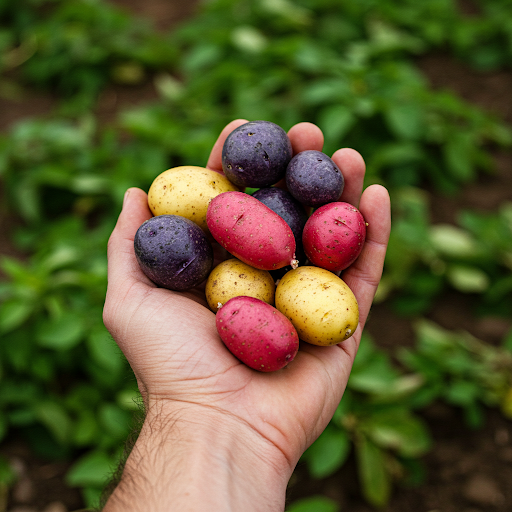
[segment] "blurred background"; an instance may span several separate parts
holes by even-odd
[[[133,374],[102,324],[101,314],[106,288],[106,244],[128,186],[148,188],[155,177],[167,168],[184,164],[204,166],[212,145],[223,126],[235,118],[271,120],[287,130],[296,122],[311,121],[324,130],[326,154],[345,146],[359,150],[368,164],[366,185],[380,182],[390,189],[393,208],[393,229],[383,277],[346,393],[331,423],[301,460],[289,485],[289,512],[411,512],[494,512],[512,511],[512,4],[507,0],[188,0],[0,0],[0,512],[67,512],[96,505],[134,427],[138,400]]]

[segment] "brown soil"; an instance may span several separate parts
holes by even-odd
[[[484,427],[473,431],[467,428],[457,410],[437,405],[423,412],[435,440],[434,448],[424,459],[426,474],[424,483],[418,487],[396,487],[389,505],[383,512],[503,512],[512,510],[512,424],[496,411],[489,410]],[[21,512],[64,512],[74,510],[82,506],[79,493],[66,487],[62,479],[67,466],[39,460],[22,444],[14,441],[1,450],[13,458],[21,476],[9,499],[9,508],[2,508],[2,499],[0,491],[0,511]],[[419,61],[420,66],[435,88],[451,89],[473,103],[494,112],[512,124],[512,72],[478,73],[442,54],[426,56]],[[492,210],[505,200],[512,200],[512,155],[511,151],[495,150],[496,173],[482,178],[477,183],[470,185],[456,199],[433,194],[432,218],[434,222],[454,222],[456,212],[461,208]],[[324,494],[338,501],[341,509],[353,512],[369,512],[373,509],[360,497],[355,464],[353,457],[334,475],[319,482],[308,477],[307,466],[300,464],[290,484],[289,500],[312,495]],[[453,293],[443,296],[429,316],[445,328],[465,329],[489,343],[497,343],[512,325],[510,321],[492,317],[478,318],[471,313],[471,298]],[[367,328],[377,344],[391,352],[398,347],[412,345],[413,333],[410,321],[396,316],[386,303],[373,307]],[[197,1],[181,2],[165,0],[110,0],[131,12],[153,19],[158,30],[167,30],[194,13]],[[0,97],[0,130],[5,131],[18,119],[49,114],[56,104],[53,96],[22,91],[14,97]],[[120,108],[144,102],[157,96],[150,81],[137,86],[128,87],[114,86],[103,93],[98,103],[97,111],[103,122],[111,123]],[[0,233],[2,252],[14,254],[2,229]]]

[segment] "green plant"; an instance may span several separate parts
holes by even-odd
[[[494,347],[477,339],[466,332],[449,331],[426,320],[420,320],[416,324],[417,344],[414,349],[403,349],[399,351],[400,360],[411,370],[422,377],[424,384],[413,397],[413,403],[418,407],[422,407],[436,400],[441,400],[451,405],[462,409],[467,424],[474,428],[481,426],[484,419],[484,407],[499,407],[505,414],[510,415],[510,400],[512,385],[512,353],[505,344],[501,347]]]
[[[105,2],[77,0],[27,0],[15,8],[8,2],[0,3],[0,18],[10,27],[4,48],[4,68],[18,70],[21,82],[31,86],[55,91],[68,112],[82,112],[94,106],[101,90],[111,81],[131,85],[143,82],[154,69],[164,69],[174,64],[176,56],[172,46],[166,43],[166,38],[156,33],[148,22],[137,20]]]
[[[305,498],[296,501],[286,508],[286,512],[338,512],[339,508],[334,501],[322,496],[312,496],[314,497]]]
[[[376,506],[383,506],[388,502],[394,482],[401,481],[417,482],[421,475],[415,468],[415,463],[430,449],[432,441],[430,433],[425,423],[415,411],[411,396],[424,386],[424,380],[420,375],[412,373],[406,374],[391,362],[390,356],[376,347],[368,336],[364,336],[357,355],[345,394],[331,423],[304,455],[311,475],[316,478],[323,478],[333,473],[344,463],[352,449],[355,453],[362,494],[368,502]]]
[[[5,439],[16,429],[38,454],[75,461],[67,482],[82,489],[85,501],[92,507],[114,467],[137,410],[138,393],[132,373],[100,320],[106,284],[106,245],[127,188],[135,185],[147,190],[154,177],[167,168],[181,164],[204,165],[217,134],[231,118],[267,119],[287,128],[300,121],[316,122],[325,133],[325,152],[349,145],[359,150],[368,163],[367,184],[381,182],[390,188],[394,210],[394,225],[380,298],[393,304],[399,313],[414,317],[424,314],[444,290],[473,295],[476,313],[509,315],[512,300],[510,204],[490,213],[460,212],[455,226],[432,225],[428,192],[456,195],[463,186],[494,170],[488,147],[510,146],[512,139],[508,125],[446,91],[433,91],[416,65],[416,59],[436,48],[481,70],[510,66],[510,4],[505,0],[478,0],[479,16],[462,16],[452,0],[365,0],[341,3],[336,0],[259,0],[252,2],[216,0],[202,4],[199,14],[169,34],[159,34],[147,24],[100,0],[0,0],[0,96],[21,99],[32,91],[52,91],[57,106],[49,116],[21,121],[0,137],[1,211],[12,250],[21,257],[1,257],[0,308],[0,438]],[[356,453],[363,492],[370,503],[385,504],[394,481],[420,481],[419,459],[431,441],[420,414],[421,408],[441,397],[464,411],[471,425],[479,424],[486,406],[500,406],[504,414],[512,415],[512,393],[506,374],[512,336],[497,350],[466,336],[419,322],[417,347],[400,355],[409,372],[398,368],[366,339],[357,358],[345,398],[331,424],[305,455],[313,477],[325,477],[341,466],[352,449]],[[151,83],[160,95],[155,102],[122,111],[114,127],[99,126],[97,100],[110,85]],[[298,510],[334,510],[335,506],[323,499],[297,504]],[[10,477],[3,480],[3,489],[12,484]]]
[[[424,313],[432,307],[436,299],[447,289],[453,289],[466,294],[472,294],[474,298],[474,311],[480,314],[494,314],[506,317],[512,306],[512,281],[509,274],[512,264],[512,228],[510,203],[503,203],[496,212],[488,213],[464,210],[458,213],[458,225],[446,224],[431,224],[429,210],[433,207],[426,192],[418,188],[408,187],[394,191],[393,200],[395,219],[387,255],[386,270],[380,292],[380,301],[389,296],[398,313],[411,316]]]

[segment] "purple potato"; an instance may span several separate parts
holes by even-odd
[[[134,240],[134,248],[138,263],[146,276],[160,287],[178,291],[186,290],[198,285],[206,279],[213,267],[213,250],[211,244],[200,227],[192,221],[177,215],[158,215],[144,222],[137,231]]]
[[[287,191],[277,187],[262,188],[251,194],[285,220],[292,230],[296,241],[296,250],[295,255],[300,264],[304,264],[306,260],[306,256],[303,248],[302,239],[302,233],[307,220],[308,216],[303,206]],[[270,272],[275,279],[280,277],[293,267],[287,266],[282,269]]]
[[[224,144],[222,152],[222,165],[225,175],[231,182],[240,187],[266,187],[274,184],[284,177],[287,166],[292,157],[292,146],[286,133],[280,126],[268,121],[253,121],[244,124],[235,129],[227,138]]]
[[[304,226],[308,218],[308,216],[302,204],[295,199],[290,193],[283,189],[276,187],[270,187],[266,188],[262,188],[251,194],[284,219],[293,231],[296,240],[301,240]]]
[[[344,187],[344,178],[338,166],[334,163],[332,159],[322,152],[314,150],[307,150],[299,153],[292,158],[288,165],[286,172],[286,184],[289,191],[298,201],[305,205],[316,207],[332,202],[338,201]]]

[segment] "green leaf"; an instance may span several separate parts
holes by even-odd
[[[268,43],[267,39],[262,32],[254,27],[246,25],[242,25],[234,28],[232,31],[231,36],[232,43],[239,49],[248,53],[258,54],[264,50]]]
[[[453,257],[470,257],[476,255],[478,247],[475,239],[465,230],[449,224],[437,224],[430,227],[429,232],[429,238],[431,243],[436,250],[446,255]]]
[[[72,433],[72,440],[75,445],[80,446],[84,446],[88,444],[94,444],[94,442],[97,438],[99,428],[98,421],[95,416],[91,411],[84,409],[80,414],[78,419],[75,423]]]
[[[302,100],[308,105],[314,106],[332,102],[333,101],[343,101],[347,90],[347,86],[343,80],[328,78],[330,79],[323,78],[311,83],[307,88],[305,88],[302,93]],[[315,60],[315,65],[319,64],[319,60]]]
[[[365,337],[362,341],[353,365],[352,371],[348,383],[348,388],[359,392],[377,394],[385,394],[389,388],[393,386],[394,381],[399,377],[399,373],[392,365],[389,358],[385,352],[376,350],[371,340]]]
[[[34,409],[37,419],[49,429],[57,441],[62,444],[67,444],[72,430],[72,422],[64,407],[55,402],[46,401],[36,405]]]
[[[31,274],[30,269],[19,261],[13,258],[4,256],[0,260],[0,266],[1,270],[13,280],[19,281],[23,281],[27,279]]]
[[[211,67],[218,61],[221,56],[221,51],[220,47],[206,43],[197,46],[188,53],[187,58],[184,62],[185,70],[191,72],[197,72],[206,68]]]
[[[22,427],[26,426],[31,425],[36,421],[36,417],[33,408],[24,407],[7,412],[7,418],[9,423],[13,426],[18,427]]]
[[[490,282],[488,275],[483,271],[475,267],[464,265],[449,265],[447,272],[447,277],[454,288],[464,293],[480,293],[488,289]]]
[[[322,110],[319,115],[318,125],[322,130],[325,135],[326,139],[332,143],[337,142],[340,147],[343,138],[354,125],[357,121],[357,119],[347,107],[342,105],[338,105],[336,106],[330,106]]]
[[[311,496],[313,497],[304,498],[297,501],[293,503],[288,507],[286,508],[286,512],[338,512],[339,508],[338,504],[334,501],[326,497],[322,496]]]
[[[117,374],[123,367],[125,363],[125,360],[119,348],[105,327],[93,330],[87,339],[87,345],[90,355],[96,362],[107,370],[111,371]]]
[[[20,299],[12,299],[4,302],[3,303],[0,308],[0,332],[6,333],[17,328],[25,322],[32,312],[35,306],[30,302]]]
[[[461,406],[469,406],[477,401],[482,392],[480,382],[469,380],[456,380],[450,384],[446,390],[445,398],[449,403]]]
[[[367,366],[363,368],[359,368],[350,375],[348,386],[350,389],[361,392],[376,394],[386,393],[387,389],[393,385],[394,381],[399,375],[389,364],[386,360],[379,358],[373,361]]]
[[[390,129],[398,139],[418,139],[423,135],[424,129],[424,110],[416,103],[399,103],[397,102],[390,105],[384,112],[385,119]]]
[[[425,158],[424,150],[419,143],[405,141],[394,143],[382,144],[375,152],[372,158],[369,162],[369,166],[374,166],[379,170],[384,167],[389,167],[420,162]]]
[[[50,272],[55,270],[69,265],[73,263],[78,259],[80,255],[78,249],[74,247],[64,245],[56,247],[44,261],[43,264],[46,271]]]
[[[67,484],[73,487],[85,486],[96,487],[103,487],[111,476],[113,471],[112,462],[107,454],[102,451],[92,451],[80,458],[70,469],[65,477]]]
[[[118,405],[110,403],[106,403],[101,406],[98,416],[101,426],[111,435],[116,439],[122,440],[128,435],[131,419],[130,414],[125,410],[121,409]]]
[[[41,346],[57,350],[67,350],[74,347],[80,342],[85,329],[84,320],[82,316],[71,311],[66,311],[58,319],[46,319],[41,322],[37,335],[37,341]]]
[[[103,493],[103,487],[95,488],[97,487],[86,487],[81,490],[84,501],[86,506],[91,510],[99,510],[100,501]]]
[[[328,426],[319,437],[308,449],[304,454],[307,461],[310,474],[315,478],[319,479],[327,477],[341,467],[348,456],[351,444],[346,432],[338,428]]]
[[[466,134],[460,134],[449,139],[443,147],[443,155],[448,172],[455,178],[461,182],[467,182],[474,178],[475,173],[474,164],[472,160],[473,148],[474,143],[471,137]]]
[[[368,502],[377,507],[383,507],[388,503],[391,493],[391,476],[386,467],[385,454],[378,446],[364,436],[361,436],[355,446],[356,450],[356,456],[358,467],[358,472],[363,495]]]
[[[485,414],[482,407],[477,403],[475,402],[468,405],[463,408],[465,422],[470,428],[475,429],[479,428],[483,425],[485,418]]]
[[[117,395],[116,400],[117,403],[122,409],[130,411],[140,411],[142,406],[142,398],[139,390],[131,389],[125,389],[120,391]]]
[[[418,457],[426,453],[431,446],[431,438],[428,429],[420,419],[411,415],[407,410],[394,410],[373,415],[362,427],[375,444],[381,447],[394,450],[404,457]]]

